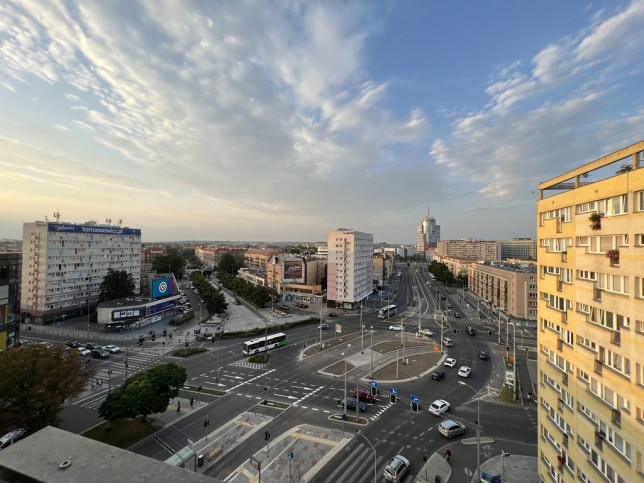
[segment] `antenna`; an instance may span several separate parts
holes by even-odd
[[[111,225],[111,220],[112,222],[111,218],[107,218],[106,221],[107,224],[110,225]]]
[[[47,224],[48,222],[48,218],[45,214],[45,220]]]
[[[53,215],[56,220],[57,224],[59,221],[60,217],[60,213],[58,212],[54,212]]]
[[[120,227],[122,224],[122,220],[120,217],[118,221],[118,226]]]

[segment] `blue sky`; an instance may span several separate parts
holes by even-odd
[[[142,229],[144,241],[187,240],[325,240],[328,231],[345,226],[372,233],[377,242],[414,243],[415,231],[428,209],[442,227],[442,239],[469,237],[488,239],[535,236],[538,183],[644,138],[644,1],[587,2],[435,1],[187,1],[107,2],[86,0],[81,2],[0,2],[0,238],[21,238],[22,224],[61,212],[61,222],[123,220],[123,225]]]

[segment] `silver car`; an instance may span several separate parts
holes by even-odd
[[[384,476],[387,481],[392,481],[397,482],[401,481],[404,475],[409,471],[410,465],[410,461],[401,455],[396,455],[386,467],[383,473]]]
[[[444,420],[438,427],[439,433],[449,439],[455,436],[465,433],[466,429],[466,426],[459,422],[452,420]]]

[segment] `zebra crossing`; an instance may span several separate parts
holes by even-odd
[[[121,352],[117,354],[112,354],[109,359],[101,361],[97,368],[96,378],[100,379],[107,380],[110,375],[110,370],[112,377],[129,375],[128,377],[136,373],[147,370],[151,366],[159,359],[160,355],[155,353],[151,353],[131,351],[129,352]]]
[[[336,465],[335,469],[331,474],[326,476],[326,481],[349,481],[358,483],[365,482],[365,483],[374,481],[374,451],[360,441],[354,441],[346,446],[342,451],[341,458],[344,463]],[[380,473],[389,461],[381,452],[380,452],[377,453],[375,467]],[[376,477],[381,477],[378,472]]]

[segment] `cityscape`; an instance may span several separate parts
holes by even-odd
[[[473,4],[347,1],[106,3],[72,1],[53,4],[12,1],[0,7],[0,172],[4,181],[0,214],[0,481],[103,481],[330,482],[644,482],[644,113],[641,97],[644,0],[618,0],[612,4]]]

